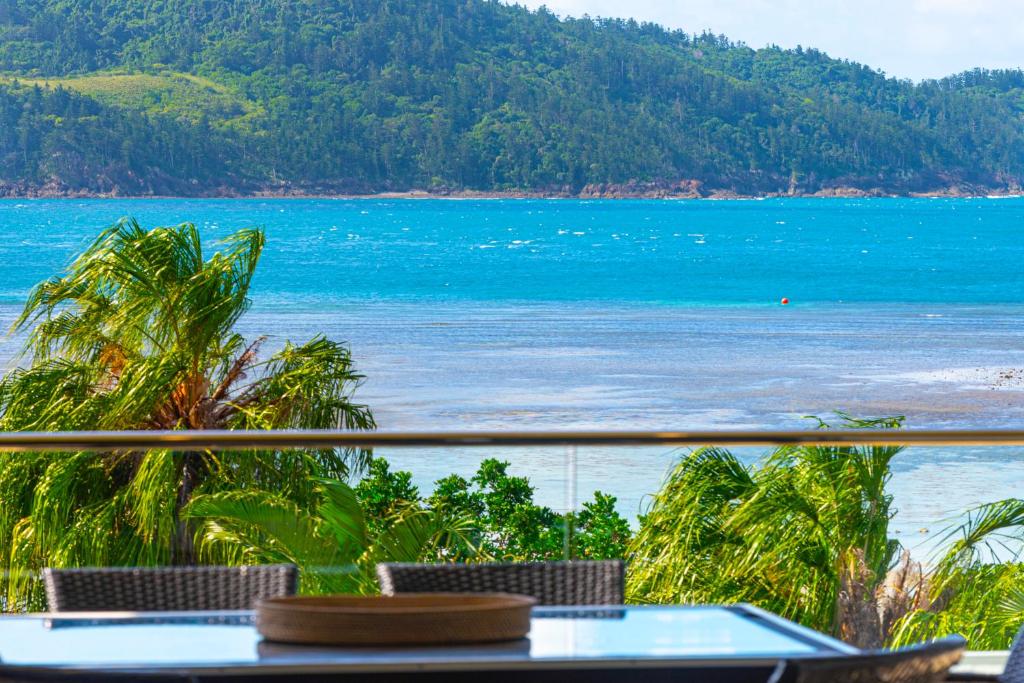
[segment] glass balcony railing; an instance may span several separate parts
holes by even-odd
[[[0,488],[6,500],[0,516],[0,550],[8,558],[0,606],[6,611],[36,611],[46,608],[38,575],[44,566],[292,562],[301,566],[303,591],[374,591],[376,561],[528,560],[621,558],[627,561],[626,600],[639,603],[749,602],[858,645],[902,644],[963,630],[973,651],[960,669],[991,673],[1001,668],[1011,634],[1024,619],[1024,599],[1015,588],[1024,572],[1017,560],[1024,533],[1024,503],[1015,507],[1015,493],[1024,481],[1024,430],[939,430],[827,429],[806,431],[368,432],[331,431],[240,431],[0,433]],[[960,476],[969,460],[971,477]]]

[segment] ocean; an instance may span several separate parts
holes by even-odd
[[[366,379],[358,393],[386,430],[810,428],[809,415],[906,416],[908,428],[1004,428],[1024,425],[1024,199],[800,199],[669,201],[280,199],[224,200],[0,200],[0,323],[9,325],[31,285],[57,272],[107,224],[129,215],[148,226],[194,221],[211,243],[242,226],[263,225],[269,239],[252,293],[254,305],[241,324],[246,335],[269,334],[269,347],[321,334],[348,342]],[[916,448],[897,456],[891,488],[899,511],[893,525],[907,545],[927,544],[968,506],[1019,494],[1024,483],[1024,450],[1009,448]],[[379,451],[426,489],[449,472],[470,473],[483,457],[502,456],[538,487],[538,500],[562,510],[568,503],[564,449],[488,451],[466,449],[441,452],[416,450]],[[680,453],[677,449],[589,449],[578,451],[578,500],[599,489],[617,496],[621,511],[634,520]],[[0,358],[9,368],[18,350],[17,338],[0,342]],[[760,450],[741,450],[752,461]]]

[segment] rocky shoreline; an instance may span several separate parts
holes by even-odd
[[[67,188],[55,183],[39,186],[23,184],[0,184],[0,199],[81,199],[102,198],[135,199],[186,198],[354,198],[389,199],[710,199],[823,198],[926,197],[941,198],[1014,197],[1024,195],[1024,189],[1014,185],[994,187],[970,184],[953,184],[920,191],[896,191],[882,187],[866,189],[854,186],[823,187],[812,191],[795,188],[784,192],[746,193],[732,189],[710,187],[698,180],[686,180],[671,184],[651,182],[605,183],[589,184],[576,191],[566,188],[538,190],[498,190],[492,191],[443,188],[366,192],[281,185],[271,187],[241,188],[225,186],[194,193],[180,194],[151,193],[145,194],[122,192],[116,189],[106,192]]]

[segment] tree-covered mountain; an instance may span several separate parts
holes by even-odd
[[[652,192],[824,193],[852,188],[885,193],[1016,190],[1024,181],[1024,71],[977,71],[916,85],[814,50],[752,49],[712,35],[694,35],[630,21],[569,19],[486,0],[0,0],[0,193],[228,194],[261,192],[526,191],[549,193]]]

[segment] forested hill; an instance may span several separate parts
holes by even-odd
[[[0,194],[218,195],[266,192],[349,193],[420,190],[585,194],[826,193],[853,189],[879,193],[1016,191],[1024,180],[1024,73],[977,71],[916,85],[813,50],[751,49],[711,35],[696,35],[628,21],[560,20],[551,14],[484,0],[0,0]]]

